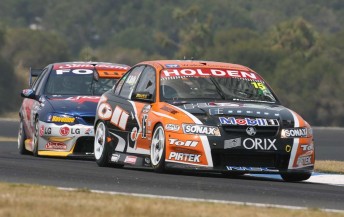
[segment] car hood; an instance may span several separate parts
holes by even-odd
[[[216,125],[253,125],[251,126],[260,125],[283,125],[286,127],[294,127],[294,120],[293,116],[292,111],[285,107],[277,104],[256,103],[216,102],[210,102],[208,103],[192,103],[188,104],[178,105],[178,107],[192,114],[200,120],[203,124]]]
[[[49,104],[50,104],[54,111],[54,112],[61,113],[67,113],[73,115],[78,115],[82,116],[86,115],[91,116],[95,116],[96,109],[100,96],[47,96],[46,99]]]

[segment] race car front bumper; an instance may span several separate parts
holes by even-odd
[[[40,121],[39,124],[38,154],[44,156],[58,156],[62,157],[73,156],[93,156],[93,149],[94,133],[93,126],[89,125],[75,124],[77,125],[67,125],[69,124],[58,125],[54,123],[48,123]]]

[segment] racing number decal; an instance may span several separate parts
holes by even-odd
[[[105,102],[101,104],[100,103],[98,110],[98,115],[100,119],[105,120],[110,120],[110,124],[111,123],[124,131],[126,128],[129,116],[129,114],[119,106],[116,106],[114,110],[113,111],[111,105]]]
[[[265,90],[266,88],[264,84],[259,82],[251,82],[252,85],[257,89]]]
[[[112,117],[110,121],[112,124],[123,130],[127,129],[126,128],[127,123],[129,116],[129,114],[121,108],[118,106],[116,106],[115,110],[113,112]]]
[[[146,138],[147,128],[147,120],[148,116],[147,114],[143,114],[142,121],[142,138]]]

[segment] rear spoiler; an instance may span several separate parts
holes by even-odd
[[[29,84],[31,88],[32,83],[32,79],[33,77],[37,77],[42,73],[43,69],[34,69],[30,67],[30,75]]]

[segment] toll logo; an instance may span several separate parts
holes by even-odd
[[[182,146],[191,147],[195,147],[199,144],[198,143],[197,141],[189,141],[191,140],[184,141],[186,142],[176,139],[169,139],[170,146],[171,145]]]

